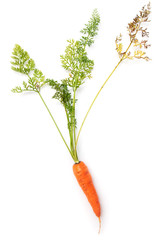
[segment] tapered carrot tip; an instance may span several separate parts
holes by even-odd
[[[101,228],[101,220],[99,216],[98,220],[99,218],[99,229],[98,234],[100,234]]]

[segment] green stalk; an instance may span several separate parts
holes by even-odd
[[[70,149],[72,153],[73,151],[73,142],[71,132],[69,126],[70,121],[69,116],[65,107],[66,106],[64,106],[67,119],[68,131],[69,131],[70,143]]]
[[[75,99],[76,91],[74,88],[73,101],[73,122],[74,132],[73,130],[74,138],[74,143],[76,140],[76,133],[75,120]]]
[[[73,153],[74,157],[76,162],[79,162],[77,155],[77,152],[75,147],[76,139],[76,134],[75,119],[75,99],[76,95],[75,97],[76,93],[76,89],[74,86],[73,91],[73,107],[72,122],[72,133],[74,146]]]
[[[69,152],[73,159],[73,155],[65,140],[57,124],[50,111],[43,98],[40,92],[38,92],[39,95],[42,101],[45,106],[53,121],[61,137]]]

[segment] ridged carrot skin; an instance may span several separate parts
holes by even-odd
[[[73,166],[73,171],[76,178],[80,186],[87,198],[94,212],[99,219],[100,222],[100,219],[101,211],[99,199],[93,183],[91,175],[87,167],[84,162],[80,161],[79,163],[75,163]]]

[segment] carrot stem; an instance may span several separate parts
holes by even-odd
[[[111,76],[122,61],[122,59],[121,59],[111,73],[102,85],[98,92],[97,93],[90,106],[84,118],[78,133],[75,145],[76,148],[78,141],[82,128],[89,113],[92,107],[101,91]]]
[[[108,81],[117,68],[124,59],[125,57],[125,53],[113,70],[105,81],[100,88],[92,102],[82,122],[81,126],[79,130],[75,144],[75,149],[76,149],[78,142],[79,137],[83,126],[88,115],[92,107],[101,91]],[[127,53],[129,49],[132,44],[133,41],[131,41],[125,52],[126,53]]]
[[[64,138],[55,120],[50,111],[43,98],[40,92],[38,92],[39,95],[46,108],[52,119],[61,137],[69,152],[73,159],[73,157],[72,153]]]

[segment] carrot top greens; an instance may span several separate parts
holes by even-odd
[[[75,162],[78,163],[77,145],[81,130],[88,115],[99,94],[111,76],[123,60],[128,59],[135,59],[133,58],[149,60],[149,58],[146,54],[146,49],[150,46],[147,39],[149,35],[147,29],[142,24],[149,22],[150,7],[150,3],[141,9],[139,13],[128,26],[127,28],[130,41],[125,51],[123,50],[122,37],[121,33],[115,40],[116,50],[120,59],[118,63],[100,88],[90,106],[84,118],[77,135],[76,134],[77,123],[75,114],[76,110],[76,104],[78,100],[76,97],[77,90],[86,80],[91,78],[91,73],[94,66],[94,61],[88,58],[87,49],[89,47],[94,43],[94,39],[98,32],[98,28],[100,21],[100,17],[96,9],[93,11],[92,16],[89,21],[81,31],[81,36],[79,40],[69,39],[64,55],[60,55],[62,66],[68,73],[68,77],[59,81],[51,79],[46,79],[42,72],[36,68],[34,60],[29,55],[26,51],[24,51],[17,43],[14,48],[12,55],[12,70],[19,72],[27,76],[27,82],[23,81],[22,86],[18,86],[12,89],[13,92],[18,93],[29,91],[36,92],[40,97],[52,119],[62,139]],[[67,143],[41,94],[41,88],[45,85],[49,86],[56,91],[54,92],[53,98],[59,101],[63,106],[65,111],[70,140],[69,144]]]

